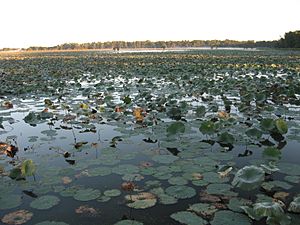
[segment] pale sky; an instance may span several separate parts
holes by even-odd
[[[300,0],[0,0],[0,48],[9,47],[50,46],[70,42],[79,42],[77,43],[120,40],[130,41],[141,40],[209,40],[216,39],[223,40],[227,39],[242,40],[276,40],[289,31],[300,30]]]

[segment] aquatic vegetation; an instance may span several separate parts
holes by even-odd
[[[273,224],[299,223],[298,213],[300,169],[298,164],[300,135],[300,86],[299,53],[286,51],[252,51],[206,50],[195,51],[148,53],[123,53],[113,54],[95,51],[79,52],[25,52],[0,55],[0,110],[0,219],[6,221],[10,214],[22,209],[20,218],[31,219],[30,223],[45,224],[86,224],[87,220],[94,224],[99,223],[99,216],[104,224],[142,224],[149,225],[179,223],[184,224],[238,224],[247,225],[260,218],[262,222]],[[65,208],[65,216],[58,213]]]

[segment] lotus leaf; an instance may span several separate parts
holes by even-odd
[[[290,204],[288,208],[288,210],[289,212],[300,213],[300,197],[296,197]]]
[[[244,215],[239,213],[233,212],[227,210],[223,210],[215,213],[215,215],[211,223],[211,225],[247,225],[251,225],[251,222],[248,217]]]
[[[206,121],[202,123],[199,129],[204,135],[211,135],[215,133],[215,131],[216,131],[214,122],[210,121]]]
[[[286,134],[288,131],[288,126],[286,122],[282,119],[277,119],[275,122],[276,127],[280,134]]]
[[[121,195],[121,191],[117,189],[113,189],[109,190],[104,191],[104,193],[102,193],[106,196],[111,197],[115,197]]]
[[[234,178],[232,182],[232,185],[236,186],[242,189],[248,191],[257,188],[261,183],[264,180],[265,176],[264,170],[259,167],[255,166],[245,166],[245,167],[237,171]]]
[[[203,219],[195,214],[191,212],[183,211],[182,211],[175,213],[171,214],[171,218],[181,223],[181,224],[192,225],[203,225],[207,224],[207,221]]]
[[[40,222],[34,225],[68,225],[68,224],[64,222],[52,221],[42,221],[44,222]]]
[[[165,190],[167,194],[174,197],[178,199],[183,199],[190,198],[196,195],[196,191],[191,187],[186,186],[182,185],[174,185],[176,186],[171,186],[167,188]]]
[[[46,196],[42,196],[34,200],[30,203],[30,207],[37,209],[44,210],[49,209],[53,207],[58,204],[59,204],[60,200],[58,197],[49,195],[44,195]]]
[[[31,160],[26,160],[22,162],[21,168],[21,172],[23,176],[30,176],[34,175],[35,171],[36,171],[36,167],[33,161]]]
[[[118,222],[113,225],[143,225],[143,223],[133,220],[122,220]]]
[[[78,190],[74,196],[73,195],[74,199],[75,199],[79,201],[88,201],[96,199],[101,196],[101,192],[97,189],[88,188],[86,189],[82,189]]]
[[[149,208],[155,205],[157,201],[156,196],[149,192],[141,192],[141,193],[134,195],[128,195],[124,198],[132,203],[127,203],[127,207],[128,205],[130,208],[141,209]]]
[[[227,132],[223,132],[225,133],[221,133],[218,137],[218,141],[225,144],[233,144],[235,141],[235,139],[233,135]]]
[[[0,196],[0,208],[1,210],[14,208],[20,206],[22,202],[21,196],[20,195],[12,194],[5,194],[1,193]]]
[[[156,162],[164,164],[168,164],[172,163],[179,158],[173,155],[154,155],[156,156],[152,157],[152,160]]]
[[[12,212],[8,214],[7,214],[0,220],[5,224],[9,224],[18,225],[27,223],[32,217],[33,215],[34,214],[26,210],[17,210],[19,211]]]
[[[178,133],[184,133],[185,131],[185,127],[184,123],[180,122],[176,122],[172,123],[172,124],[168,126],[167,131],[168,134],[173,135],[174,135]]]

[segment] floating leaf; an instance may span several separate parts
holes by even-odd
[[[101,192],[97,189],[88,188],[86,189],[82,189],[78,190],[74,196],[73,195],[74,199],[75,199],[79,201],[88,201],[96,199],[101,196]]]
[[[274,120],[270,118],[265,118],[267,119],[262,119],[260,122],[260,127],[261,125],[262,129],[269,131],[273,130],[275,127],[275,122]]]
[[[288,126],[286,122],[282,119],[277,119],[275,122],[276,127],[280,134],[286,134],[288,131]]]
[[[211,135],[215,133],[215,126],[214,122],[210,121],[206,121],[202,123],[199,129],[204,135]]]
[[[121,195],[121,191],[117,189],[113,189],[109,190],[104,191],[104,193],[102,193],[106,196],[111,197],[115,197]]]
[[[223,132],[225,133],[221,133],[218,137],[218,141],[225,144],[233,144],[235,141],[235,139],[233,135],[227,132]]]
[[[188,211],[192,211],[204,218],[210,218],[213,214],[219,210],[213,205],[212,205],[205,203],[197,203],[192,205],[188,208]]]
[[[157,163],[168,164],[173,163],[174,161],[178,159],[179,158],[173,155],[156,155],[151,159],[154,161],[159,162]]]
[[[42,196],[34,200],[30,203],[30,207],[37,209],[44,210],[49,209],[53,207],[58,204],[59,204],[60,200],[58,197],[49,195],[44,195],[46,196]]]
[[[251,128],[249,129],[245,132],[247,136],[248,135],[250,137],[258,139],[260,139],[262,135],[262,132],[256,128]]]
[[[181,224],[192,225],[203,225],[207,224],[207,221],[206,221],[200,217],[195,214],[191,212],[183,211],[182,211],[175,213],[171,214],[171,218],[181,223]]]
[[[127,195],[126,194],[125,199],[131,202],[126,205],[130,207],[130,208],[141,209],[149,208],[155,205],[157,201],[156,196],[149,192],[141,192],[141,193],[134,195]]]
[[[279,160],[281,157],[281,151],[278,149],[273,147],[269,147],[265,149],[264,148],[263,154],[263,158],[267,159],[268,160]]]
[[[203,117],[205,115],[206,111],[206,110],[205,106],[200,106],[196,108],[196,116],[199,117]]]
[[[180,122],[173,122],[172,124],[168,126],[167,131],[168,134],[173,135],[180,133],[184,133],[185,131],[185,127],[184,123]]]
[[[242,214],[226,210],[222,210],[215,213],[215,215],[212,221],[211,220],[211,225],[251,225],[251,222],[248,217]]]
[[[68,225],[68,224],[64,222],[52,221],[42,221],[44,222],[40,222],[34,225]]]
[[[289,212],[300,213],[300,197],[296,197],[290,204],[288,210]]]
[[[265,176],[264,170],[259,167],[253,166],[245,166],[245,167],[241,169],[236,173],[234,178],[232,182],[232,185],[239,187],[244,190],[251,190],[257,188],[261,183],[264,179],[264,174]]]
[[[118,222],[113,225],[143,225],[143,223],[133,220],[122,220]]]
[[[1,210],[14,208],[20,206],[22,202],[21,196],[20,195],[12,194],[6,194],[0,193],[0,208]]]
[[[34,214],[26,210],[17,210],[19,211],[12,212],[8,214],[7,214],[3,217],[1,221],[6,224],[17,225],[24,224],[30,220]]]
[[[33,161],[31,160],[26,160],[22,162],[21,168],[21,172],[23,176],[33,176],[36,170],[36,167]]]
[[[178,199],[183,199],[190,198],[196,195],[196,191],[191,187],[186,186],[182,185],[174,185],[176,186],[171,186],[167,188],[165,190],[167,194],[174,197]]]

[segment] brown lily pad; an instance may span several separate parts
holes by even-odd
[[[1,221],[6,224],[10,224],[15,225],[24,224],[32,218],[33,215],[34,214],[26,210],[17,210],[19,211],[12,212],[8,214],[7,214],[3,217]]]

